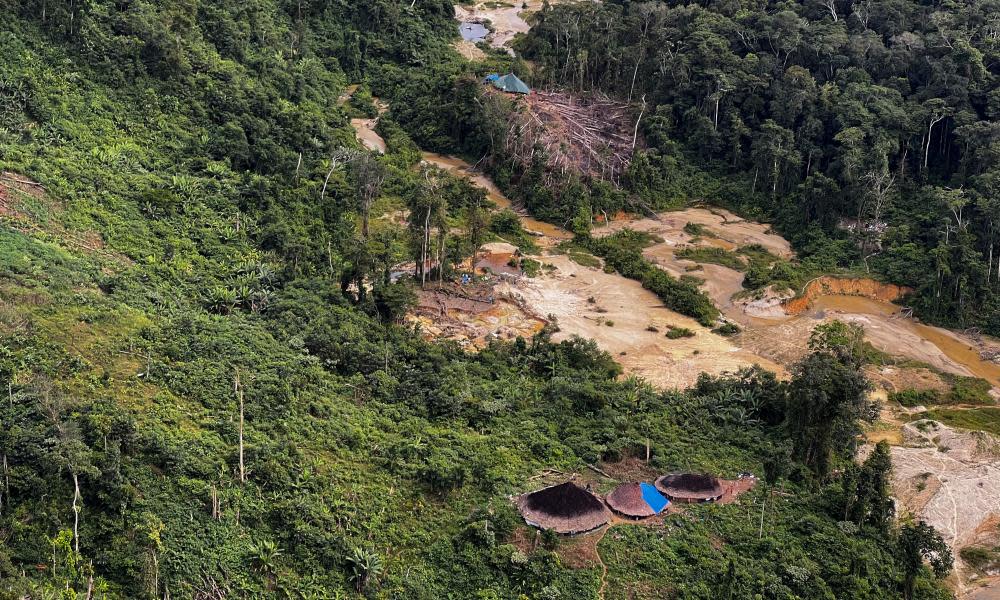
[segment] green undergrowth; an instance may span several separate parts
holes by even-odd
[[[949,426],[978,431],[984,431],[996,435],[1000,435],[1000,408],[994,407],[983,407],[979,408],[957,409],[949,408],[935,408],[919,414],[917,418],[933,419]]]
[[[741,272],[747,269],[747,264],[735,252],[712,246],[686,246],[676,250],[675,255],[679,258],[689,260],[699,263],[710,263],[726,267]]]

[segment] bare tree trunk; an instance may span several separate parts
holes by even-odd
[[[930,121],[926,138],[925,152],[923,168],[925,171],[928,169],[929,153],[931,142],[931,135],[934,125],[946,118],[943,116],[932,116]]]
[[[154,595],[158,593],[159,586],[158,583],[158,557],[154,549],[152,552],[153,570],[153,580],[152,584],[153,590]]]
[[[443,270],[445,255],[446,225],[444,223],[439,230],[438,251],[438,263],[439,273],[438,284],[439,290],[443,285]]]
[[[993,261],[993,243],[991,240],[989,247],[988,264],[986,272],[987,280],[987,286],[989,286],[991,282],[992,267]]]
[[[645,94],[642,97],[642,108],[636,122],[634,130],[632,146],[632,151],[634,154],[635,147],[637,142],[637,138],[638,130],[640,123],[646,107]]]
[[[78,474],[74,471],[72,471],[72,476],[74,484],[74,493],[72,505],[74,516],[74,525],[73,529],[74,537],[74,549],[77,554],[79,554],[79,514],[82,509],[80,501],[80,488]]]
[[[2,457],[2,465],[4,473],[4,482],[3,493],[0,493],[0,515],[4,514],[3,513],[4,500],[9,503],[9,478],[7,456],[5,452]]]
[[[426,281],[426,270],[427,258],[429,247],[429,224],[431,211],[431,207],[429,205],[425,217],[424,228],[422,233],[420,265],[421,287],[424,288]]]
[[[91,560],[90,567],[88,577],[88,582],[86,596],[86,600],[91,600],[93,596],[94,583],[93,568],[93,564]]]
[[[774,161],[773,174],[773,181],[772,194],[772,198],[776,197],[776,193],[777,187],[779,170],[777,157]]]
[[[220,503],[218,495],[218,491],[214,483],[211,487],[211,504],[212,502],[211,515],[213,520],[220,520],[221,516]]]
[[[766,494],[762,500],[762,506],[760,522],[759,531],[759,539],[763,538],[762,537],[764,518],[766,504],[767,496]]]

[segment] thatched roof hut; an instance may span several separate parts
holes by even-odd
[[[528,524],[539,528],[552,530],[558,533],[571,534],[588,532],[604,525],[610,520],[611,514],[600,499],[593,494],[571,482],[567,482],[520,496],[517,500],[518,508]]]
[[[669,502],[654,486],[647,483],[625,483],[617,487],[607,496],[606,501],[610,508],[621,515],[632,518],[642,518],[657,515],[665,509]]]
[[[672,501],[692,503],[699,502],[709,502],[719,500],[724,493],[724,489],[718,479],[713,476],[705,474],[698,474],[684,473],[682,474],[672,474],[663,476],[656,480],[655,485],[657,489]]]

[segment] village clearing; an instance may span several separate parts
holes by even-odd
[[[543,264],[537,277],[525,277],[512,259],[518,251],[504,244],[483,247],[476,262],[481,279],[469,285],[432,286],[419,294],[419,305],[409,318],[428,338],[451,339],[475,351],[495,339],[528,338],[547,324],[556,327],[555,340],[577,336],[594,340],[623,366],[626,374],[639,375],[660,388],[688,388],[702,371],[715,375],[758,364],[787,378],[789,368],[808,351],[808,336],[817,325],[835,319],[864,326],[867,340],[876,348],[907,363],[867,369],[884,401],[888,392],[910,389],[943,389],[942,373],[980,377],[992,383],[995,398],[1000,384],[1000,365],[981,356],[998,343],[922,324],[904,315],[892,302],[902,291],[868,280],[822,278],[809,284],[794,300],[789,293],[742,297],[743,272],[721,265],[696,262],[676,256],[682,247],[713,247],[729,251],[755,244],[782,260],[795,257],[787,241],[766,227],[717,208],[691,208],[644,218],[621,218],[594,229],[597,237],[627,228],[652,234],[654,242],[643,251],[646,257],[675,277],[693,273],[727,319],[743,328],[737,336],[726,338],[663,306],[659,298],[636,282],[604,271],[598,258],[586,254],[586,260],[559,245],[573,236],[558,227],[532,219],[510,202],[490,180],[461,159],[425,153],[423,159],[484,188],[497,207],[515,209],[541,252],[528,257]],[[996,597],[1000,578],[962,563],[958,550],[971,544],[995,547],[1000,541],[1000,456],[997,439],[989,434],[953,429],[934,422],[913,422],[915,413],[887,403],[882,420],[866,434],[870,442],[885,440],[893,446],[894,488],[900,511],[928,521],[946,536],[957,554],[954,587],[961,595],[979,599]],[[374,130],[377,120],[352,120],[361,142],[370,149],[384,152],[384,143]],[[664,333],[674,328],[688,329],[692,336],[669,339]],[[594,547],[581,553],[599,557]]]

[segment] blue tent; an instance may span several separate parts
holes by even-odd
[[[515,75],[511,73],[498,78],[492,82],[496,88],[509,93],[530,94],[531,90],[526,84]]]
[[[498,73],[492,73],[487,75],[484,79],[484,81],[489,82],[493,82],[497,81],[500,77]]]

